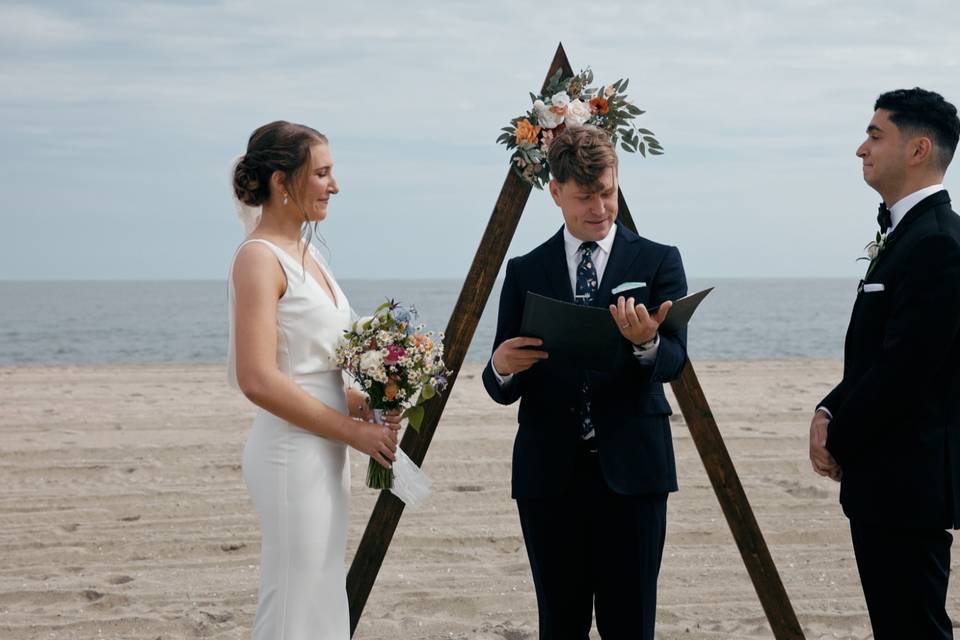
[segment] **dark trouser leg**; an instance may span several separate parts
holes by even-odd
[[[607,490],[602,498],[597,500],[594,520],[596,563],[596,602],[597,628],[603,640],[653,640],[656,610],[657,583],[666,530],[666,494],[641,496],[622,496]]]
[[[582,470],[578,470],[572,494],[561,497],[529,499],[520,498],[516,499],[523,534],[537,596],[541,640],[587,640],[592,622],[593,597],[591,567],[589,505],[591,500],[583,483]]]
[[[860,577],[874,633],[875,640],[897,640],[905,638],[924,640],[953,638],[951,622],[944,608],[949,578],[951,534],[941,529],[912,529],[894,528],[851,521],[851,533]]]

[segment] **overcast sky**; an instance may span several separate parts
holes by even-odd
[[[859,276],[866,263],[855,261],[874,232],[877,195],[863,183],[856,152],[880,91],[919,85],[960,103],[960,2],[745,1],[525,3],[496,0],[461,2],[72,2],[0,4],[0,193],[0,279],[223,278],[242,231],[230,202],[227,171],[254,128],[275,118],[303,122],[328,134],[342,192],[331,201],[328,220],[320,225],[339,278],[464,277],[507,171],[508,152],[494,142],[500,127],[529,107],[528,91],[537,91],[560,40],[576,70],[591,65],[599,83],[630,77],[630,96],[646,111],[641,125],[655,131],[667,155],[649,159],[621,154],[621,185],[642,234],[679,247],[690,276]],[[562,219],[546,193],[534,191],[508,255],[523,254],[559,228]],[[958,192],[958,167],[951,168],[945,185]]]

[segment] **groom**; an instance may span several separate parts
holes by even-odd
[[[532,252],[509,261],[502,290],[493,356],[483,372],[484,387],[495,402],[508,405],[520,399],[518,431],[513,450],[512,484],[537,595],[541,639],[587,639],[595,607],[598,630],[604,640],[654,638],[657,580],[665,534],[667,493],[678,490],[669,421],[670,410],[661,384],[678,376],[686,360],[686,332],[669,333],[657,331],[673,300],[687,294],[685,277],[678,249],[639,237],[616,222],[618,206],[617,156],[606,133],[591,127],[569,127],[551,143],[548,160],[553,178],[548,189],[563,215],[564,227]],[[581,370],[537,348],[540,340],[519,335],[525,295],[529,291],[569,302],[608,308],[621,330],[623,354],[615,371]],[[611,290],[626,282],[633,287],[616,298]],[[650,317],[644,305],[662,305],[656,315]]]
[[[960,137],[957,109],[938,94],[917,88],[887,92],[878,97],[865,140],[856,153],[862,159],[864,180],[883,197],[878,220],[884,236],[859,288],[846,337],[843,379],[821,402],[810,425],[810,456],[815,472],[840,481],[840,503],[849,519],[856,560],[876,640],[953,638],[951,623],[945,609],[952,537],[946,529],[960,526],[960,219],[951,209],[950,198],[941,184]]]

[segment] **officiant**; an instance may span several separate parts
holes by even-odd
[[[665,536],[667,495],[678,489],[670,425],[671,409],[664,395],[663,384],[679,376],[686,359],[686,330],[660,331],[672,301],[686,295],[686,280],[678,248],[650,241],[618,224],[618,158],[606,132],[590,126],[570,126],[551,141],[548,158],[551,176],[549,192],[562,213],[564,226],[537,248],[508,262],[500,299],[498,322],[492,358],[483,372],[483,383],[492,400],[505,405],[520,401],[512,467],[512,496],[516,502],[538,601],[541,639],[588,638],[594,612],[601,638],[654,638],[657,581]],[[538,339],[519,335],[525,295],[528,291],[568,302],[608,308],[621,333],[623,356],[611,371],[586,370],[546,352]],[[660,309],[652,316],[646,310],[658,305]]]

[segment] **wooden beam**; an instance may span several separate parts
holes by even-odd
[[[452,371],[447,389],[435,399],[425,405],[425,416],[419,432],[407,428],[400,446],[415,463],[422,464],[431,441],[501,267],[532,188],[510,168],[445,331],[445,362]],[[348,572],[347,585],[352,635],[355,630],[403,511],[403,503],[388,491],[382,491],[377,501]],[[560,68],[568,76],[572,73],[561,43],[558,47],[543,84],[543,91],[550,77]]]
[[[802,640],[804,636],[761,533],[692,366],[688,360],[679,379],[672,382],[674,392],[752,581],[777,640]],[[420,433],[407,429],[400,445],[414,462],[422,464],[507,251],[531,191],[531,186],[522,180],[510,168],[447,327],[445,337],[446,364],[453,371],[447,390],[427,406]],[[403,511],[403,503],[388,491],[382,491],[365,530],[347,576],[347,586],[352,634],[355,630]],[[543,83],[542,94],[550,77],[560,68],[567,77],[574,73],[560,44]],[[621,191],[618,195],[620,221],[635,232],[636,227]]]
[[[671,382],[673,391],[709,478],[766,616],[777,640],[802,640],[804,635],[759,527],[704,393],[691,363],[687,360],[679,378]],[[618,220],[636,233],[637,229],[621,190],[618,194]]]

